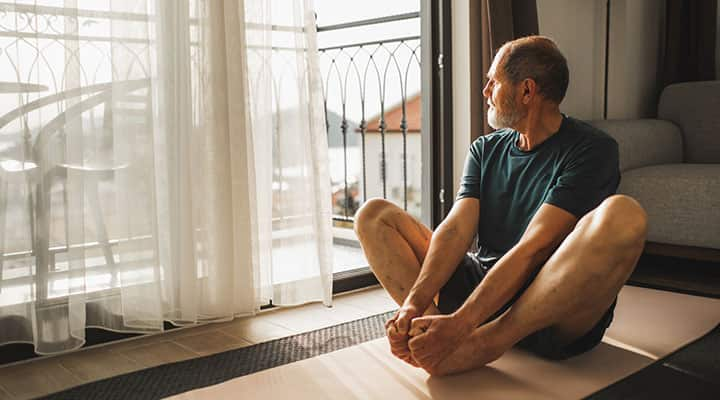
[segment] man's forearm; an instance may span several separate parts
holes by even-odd
[[[432,235],[427,253],[418,278],[409,293],[406,303],[413,304],[424,311],[428,307],[439,290],[449,279],[464,256],[472,241],[472,236],[469,242],[463,238],[469,236],[463,234],[452,224],[442,223]]]
[[[476,327],[483,323],[512,298],[522,287],[532,274],[533,270],[547,258],[546,252],[534,250],[521,246],[516,246],[506,253],[493,267],[484,279],[475,289],[462,306],[455,313],[461,320],[466,321]]]

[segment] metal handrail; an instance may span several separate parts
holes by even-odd
[[[317,49],[321,52],[325,51],[338,49],[340,50],[348,48],[369,46],[372,45],[381,45],[385,44],[398,42],[400,43],[413,40],[419,40],[421,36],[417,35],[418,36],[408,36],[402,37],[383,40],[363,42],[350,44],[327,47]]]
[[[88,17],[123,20],[140,21],[152,20],[155,16],[150,14],[126,12],[96,10],[76,8],[47,6],[34,4],[21,4],[0,2],[0,12],[13,12],[31,14],[44,14],[56,16],[61,16],[77,18],[78,17]]]
[[[317,32],[321,32],[365,26],[378,24],[397,21],[412,19],[420,17],[420,12],[409,12],[411,13],[406,13],[388,16],[355,21],[325,26],[317,26]]]
[[[359,127],[361,135],[363,201],[367,201],[365,136],[367,125],[365,110],[365,89],[367,74],[371,70],[378,74],[380,86],[384,88],[389,68],[398,73],[401,80],[402,100],[402,120],[400,128],[403,135],[402,169],[403,173],[403,208],[407,210],[408,206],[407,141],[407,125],[405,104],[408,97],[407,88],[407,77],[411,64],[415,61],[420,65],[419,46],[413,48],[414,44],[409,46],[407,42],[420,40],[421,36],[417,35],[331,46],[318,49],[320,53],[330,57],[330,71],[324,72],[323,83],[325,87],[323,94],[326,112],[326,127],[330,135],[330,125],[327,119],[328,87],[332,75],[341,89],[342,117],[341,123],[345,180],[344,185],[345,195],[342,215],[333,214],[333,221],[354,223],[352,212],[354,202],[349,195],[347,163],[347,141],[348,127],[345,106],[347,101],[346,94],[349,74],[354,82],[357,74],[357,81],[362,80],[361,94],[362,114]],[[317,27],[318,33],[412,19],[421,17],[419,11],[390,16]],[[385,94],[382,88],[380,120],[381,150],[381,176],[383,197],[387,197],[386,185],[387,181],[385,151],[385,136],[386,132],[385,115]],[[407,65],[403,64],[405,71],[401,72],[396,53],[401,46],[406,46],[411,52]],[[377,68],[382,68],[374,58],[380,49],[386,49],[389,59],[383,73]],[[359,75],[363,67],[359,63],[358,55],[363,50],[369,58],[365,66],[362,79]],[[337,61],[343,57],[348,64],[343,72],[345,78],[340,77]],[[389,49],[388,44],[398,44],[393,49]]]

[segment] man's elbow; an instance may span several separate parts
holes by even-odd
[[[535,239],[523,240],[518,244],[515,249],[521,257],[529,259],[531,264],[536,265],[546,261],[552,254],[559,245],[559,242],[555,241],[544,240],[540,238]]]
[[[438,227],[433,234],[433,239],[437,238],[438,240],[446,243],[449,242],[461,242],[463,246],[467,245],[469,247],[476,233],[465,227],[461,226],[455,221],[444,220]]]

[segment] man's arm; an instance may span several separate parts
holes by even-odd
[[[425,310],[443,285],[447,282],[471,245],[477,231],[480,202],[475,198],[463,198],[456,202],[448,215],[432,234],[427,254],[422,264],[420,273],[407,298],[406,303],[417,305],[420,309]]]
[[[527,280],[538,265],[546,261],[552,253],[572,230],[577,222],[576,216],[556,206],[549,204],[543,204],[538,210],[530,222],[519,242],[498,261],[462,306],[455,313],[459,320],[464,321],[475,327],[483,323],[515,295]]]
[[[477,232],[480,208],[480,201],[476,198],[467,197],[457,200],[448,215],[432,234],[427,252],[421,267],[419,275],[395,318],[391,319],[388,323],[393,323],[401,336],[405,337],[410,327],[410,321],[424,313],[432,303],[434,297],[448,280],[464,256]]]

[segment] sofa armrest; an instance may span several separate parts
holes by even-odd
[[[640,119],[636,120],[602,120],[590,121],[590,124],[610,135],[618,142],[619,148],[620,168],[621,172],[632,169],[646,166],[682,162],[682,135],[679,128],[671,122],[654,119]]]
[[[667,86],[661,94],[658,107],[658,118],[664,120],[672,122],[680,128],[683,136],[684,152],[684,162],[691,163],[720,163],[720,112],[720,80],[715,81],[691,82],[678,83]]]

